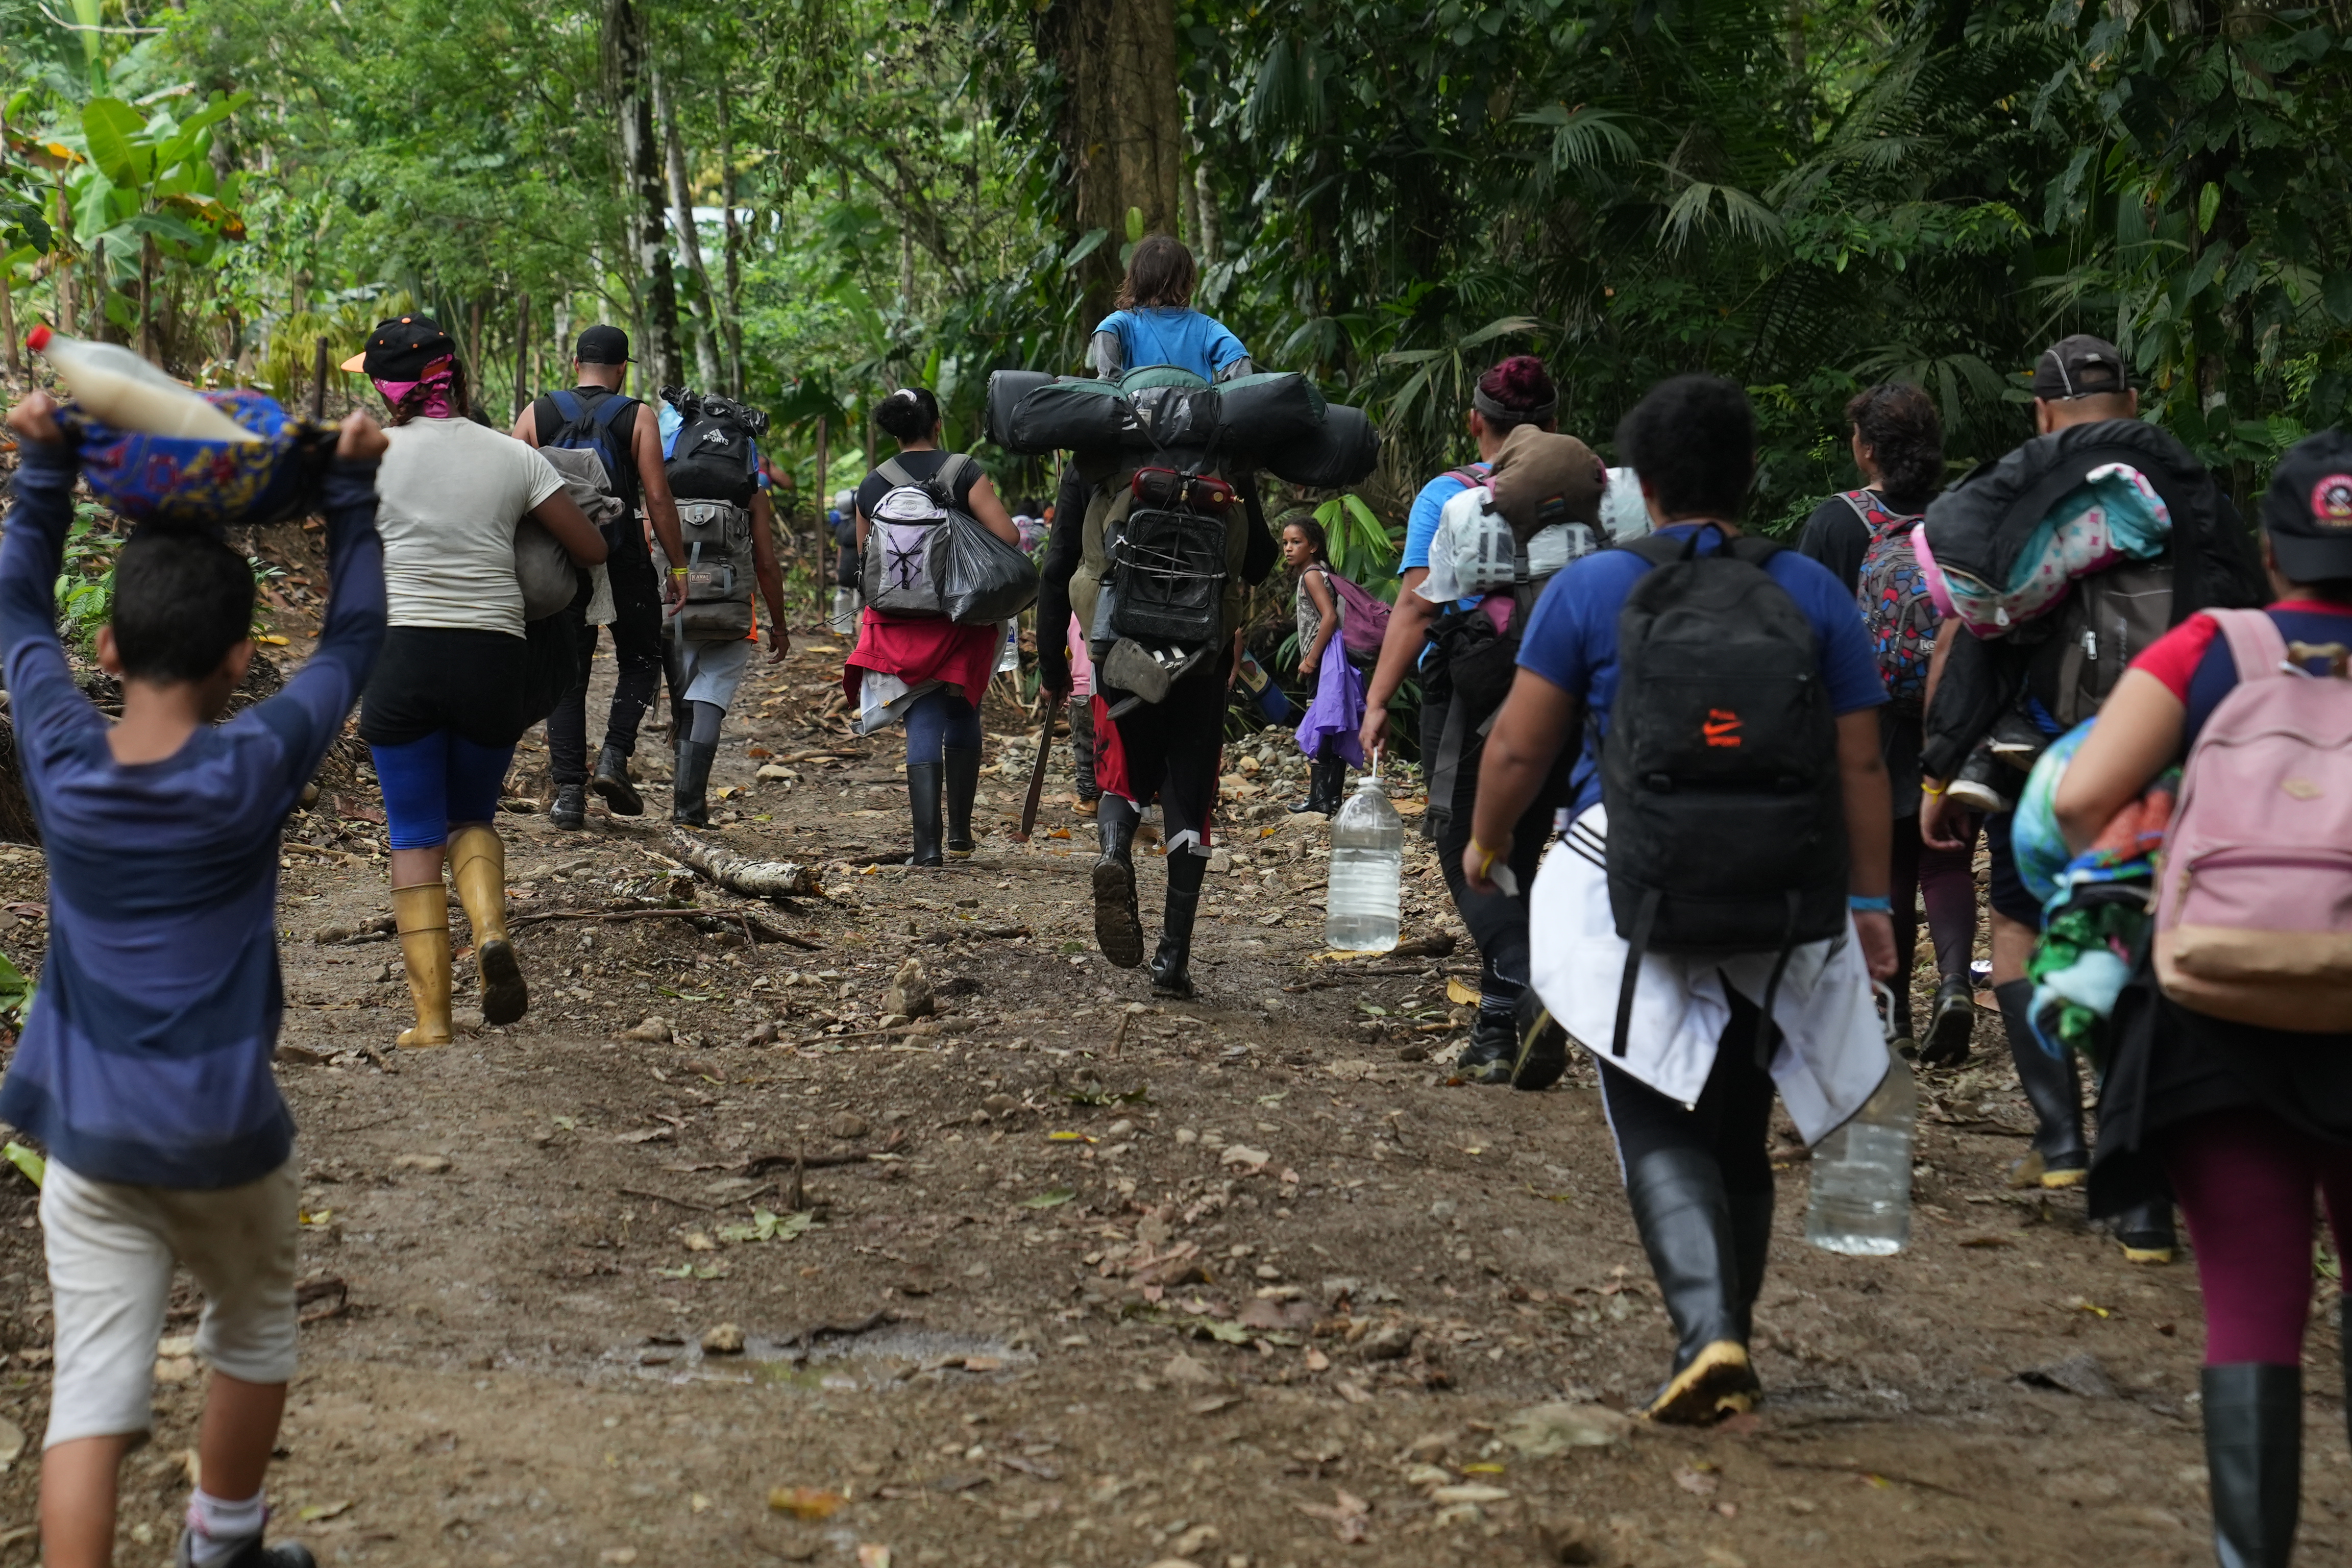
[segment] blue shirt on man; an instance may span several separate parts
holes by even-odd
[[[54,626],[53,586],[59,570],[79,465],[68,448],[26,441],[0,555],[0,649],[26,788],[48,859],[50,916],[47,960],[25,1032],[0,1085],[0,1118],[34,1136],[71,1172],[95,1180],[187,1189],[236,1187],[268,1173],[290,1154],[293,1125],[271,1068],[283,1005],[274,921],[281,827],[362,689],[384,637],[386,603],[373,464],[339,463],[329,472],[324,499],[331,595],[315,652],[277,695],[193,736],[172,758],[133,765],[114,761],[105,717],[75,685]]]
[[[1652,563],[1627,549],[1607,549],[1574,560],[1550,581],[1530,614],[1517,662],[1584,703],[1591,718],[1572,776],[1575,812],[1599,802],[1601,787],[1593,743],[1606,733],[1618,680],[1617,629],[1624,600]],[[1822,676],[1833,711],[1841,715],[1882,705],[1888,700],[1874,652],[1851,586],[1841,584],[1826,567],[1791,549],[1772,555],[1765,570],[1794,601],[1814,628]],[[1698,534],[1700,554],[1713,554],[1723,543],[1722,532],[1708,523],[1678,523],[1655,530],[1660,536],[1685,541]]]

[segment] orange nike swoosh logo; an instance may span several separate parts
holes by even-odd
[[[1709,721],[1703,723],[1702,730],[1704,735],[1710,737],[1725,734],[1738,728],[1742,721],[1735,719],[1730,721]]]

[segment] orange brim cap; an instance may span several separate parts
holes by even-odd
[[[341,363],[339,368],[343,372],[359,373],[364,370],[365,349]]]

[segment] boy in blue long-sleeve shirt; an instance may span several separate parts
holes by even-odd
[[[46,395],[35,393],[8,414],[23,458],[0,553],[0,649],[25,781],[49,860],[50,943],[39,994],[0,1089],[0,1117],[42,1142],[50,1157],[40,1205],[55,1311],[53,1397],[41,1480],[41,1544],[48,1568],[102,1568],[111,1560],[118,1466],[149,1428],[152,1370],[175,1259],[188,1267],[207,1297],[197,1347],[213,1372],[201,1433],[201,1472],[176,1559],[185,1568],[311,1568],[301,1546],[264,1547],[262,1481],[295,1361],[298,1168],[292,1158],[293,1124],[270,1070],[283,1005],[274,924],[280,826],[359,696],[384,635],[385,600],[373,476],[385,437],[363,414],[344,422],[324,497],[332,593],[316,653],[278,695],[216,725],[250,660],[250,565],[215,535],[142,527],[120,553],[112,621],[98,637],[100,662],[123,684],[123,718],[112,725],[75,687],[55,629],[53,599],[79,464]]]

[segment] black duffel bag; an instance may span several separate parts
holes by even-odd
[[[1256,455],[1263,467],[1288,483],[1313,489],[1332,489],[1362,482],[1377,466],[1380,450],[1379,432],[1362,410],[1343,405],[1329,405],[1321,422],[1293,440],[1260,449]]]

